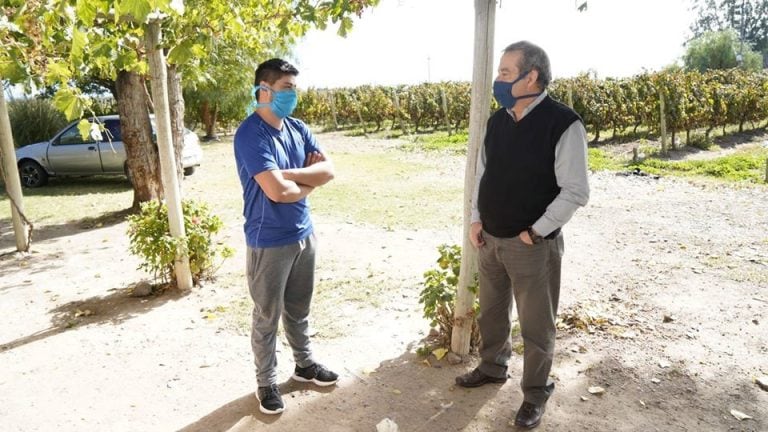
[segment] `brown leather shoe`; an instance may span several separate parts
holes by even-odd
[[[518,410],[515,421],[515,425],[522,428],[531,429],[537,427],[540,423],[545,410],[545,404],[537,405],[524,401]]]
[[[506,376],[503,378],[493,377],[485,374],[476,368],[471,371],[463,375],[456,377],[455,381],[457,385],[468,388],[481,386],[490,383],[503,383],[507,380]]]

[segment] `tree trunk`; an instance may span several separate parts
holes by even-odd
[[[139,210],[140,203],[155,199],[163,199],[163,189],[161,181],[158,149],[152,138],[152,132],[149,117],[147,96],[144,87],[143,79],[135,72],[120,71],[117,77],[116,84],[118,96],[118,111],[121,121],[121,132],[127,158],[127,167],[134,190],[133,210]]]
[[[177,177],[180,182],[183,178],[182,155],[184,132],[184,109],[185,109],[182,91],[181,78],[181,74],[176,65],[169,64],[167,68],[168,93],[171,124],[171,132],[176,164]]]
[[[203,101],[201,108],[201,117],[205,128],[206,134],[203,139],[206,141],[217,140],[219,139],[216,133],[216,124],[218,109],[218,105],[214,103],[212,108],[208,100]]]

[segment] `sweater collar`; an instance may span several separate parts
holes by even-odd
[[[516,122],[521,120],[527,115],[547,97],[548,93],[546,89],[539,96],[535,98],[531,104],[526,107],[522,114],[520,118],[516,118],[516,117],[512,109],[506,109],[507,112]]]

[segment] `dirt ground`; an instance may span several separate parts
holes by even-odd
[[[384,417],[393,420],[401,431],[513,431],[512,420],[522,398],[518,385],[523,359],[513,357],[509,382],[470,390],[454,387],[453,378],[476,365],[476,357],[454,366],[431,358],[429,365],[414,353],[429,330],[418,303],[422,273],[433,265],[439,243],[459,243],[460,227],[449,230],[393,230],[315,216],[319,247],[318,281],[326,287],[361,280],[357,301],[341,295],[335,308],[323,308],[314,339],[317,358],[343,375],[337,387],[322,389],[288,380],[293,367],[288,346],[279,347],[279,374],[287,408],[279,417],[259,413],[249,339],[241,321],[247,305],[242,232],[238,221],[229,221],[224,238],[238,253],[223,265],[216,280],[185,294],[169,292],[144,298],[130,297],[131,286],[147,277],[136,269],[138,260],[127,253],[126,222],[85,229],[78,223],[39,227],[31,254],[4,254],[0,259],[0,429],[10,431],[373,431]],[[768,394],[752,381],[768,374],[768,188],[727,186],[712,182],[596,173],[591,174],[592,198],[565,228],[566,245],[561,300],[562,323],[553,374],[557,387],[541,426],[540,431],[768,431]],[[0,254],[14,248],[10,228],[5,220],[0,228]],[[325,135],[326,147],[353,151],[348,137]],[[316,303],[339,293],[331,288],[317,292]],[[754,418],[739,421],[730,410],[742,412]],[[194,181],[205,182],[206,167],[202,167]],[[589,387],[602,386],[603,394],[589,394]]]

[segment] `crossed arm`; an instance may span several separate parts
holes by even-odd
[[[324,185],[334,178],[334,172],[332,162],[323,154],[319,152],[314,152],[307,155],[304,168],[264,171],[254,176],[254,180],[258,183],[270,200],[280,203],[289,203],[296,202],[307,196],[317,187]]]

